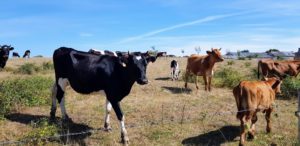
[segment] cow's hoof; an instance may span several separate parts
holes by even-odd
[[[129,138],[127,137],[123,137],[125,138],[122,138],[121,142],[122,144],[127,146],[128,144],[129,146]]]
[[[255,138],[256,137],[252,134],[250,132],[247,138],[249,140],[254,140]]]

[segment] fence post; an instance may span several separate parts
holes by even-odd
[[[295,113],[295,114],[298,118],[298,144],[300,144],[300,90],[299,88],[297,92],[298,94],[298,108],[296,112]]]

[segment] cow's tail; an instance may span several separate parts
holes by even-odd
[[[257,74],[257,78],[260,79],[261,65],[261,61],[262,60],[258,61]]]
[[[240,119],[242,115],[240,111],[241,107],[241,103],[240,99],[242,95],[242,90],[240,84],[234,88],[233,91],[234,96],[236,101],[237,109],[238,110],[236,116],[237,119]]]

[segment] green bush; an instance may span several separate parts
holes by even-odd
[[[5,80],[1,82],[0,83],[0,117],[2,117],[6,114],[10,112],[11,110],[15,110],[22,106],[29,106],[44,105],[49,102],[50,90],[53,84],[53,80],[50,78],[41,77],[37,76],[33,76],[33,77],[22,78],[18,78],[10,80]]]
[[[239,84],[239,83],[243,78],[243,76],[237,71],[236,71],[230,67],[228,68],[224,68],[216,72],[216,73],[213,80],[215,85],[219,87],[225,87],[232,88]]]
[[[282,93],[280,97],[288,99],[295,98],[297,97],[297,90],[300,89],[300,80],[296,78],[292,77],[287,77],[289,78],[284,79],[282,84],[281,85],[281,89]]]
[[[246,68],[250,67],[251,65],[251,63],[249,62],[245,62],[244,64]]]
[[[54,68],[53,63],[49,62],[43,62],[42,66],[42,70],[45,70],[43,71],[48,70],[53,70]]]
[[[235,63],[232,59],[231,61],[229,61],[228,60],[227,65],[233,65]]]
[[[22,139],[30,139],[27,144],[31,145],[40,146],[44,145],[50,140],[49,137],[53,137],[54,135],[58,133],[59,129],[57,126],[58,125],[51,125],[49,124],[47,119],[45,118],[43,118],[36,122],[31,121],[31,125],[33,128],[33,130],[26,134]]]
[[[32,63],[26,63],[22,65],[15,71],[15,73],[26,74],[31,75],[36,72],[38,72],[42,69],[41,68]]]

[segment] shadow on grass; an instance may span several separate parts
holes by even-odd
[[[239,136],[240,134],[240,127],[238,126],[225,126],[217,130],[211,131],[207,133],[202,134],[197,136],[184,139],[182,142],[183,145],[199,145],[216,146],[220,146],[220,145],[225,143],[226,142],[231,142],[235,140],[235,138]]]
[[[188,88],[173,87],[170,87],[164,86],[161,88],[168,90],[174,94],[188,93],[188,94],[192,92],[192,90]]]
[[[62,136],[57,139],[53,140],[54,139],[49,139],[49,141],[53,141],[62,142],[65,144],[63,145],[69,144],[74,145],[72,144],[83,146],[87,145],[84,140],[85,139],[90,136],[91,136],[91,132],[89,132],[89,130],[93,130],[93,128],[88,126],[88,125],[83,124],[75,123],[72,121],[64,122],[63,123],[61,119],[56,119],[56,122],[51,122],[51,124],[55,124],[59,129],[58,135],[64,135],[68,134],[68,136]],[[15,113],[7,115],[4,117],[10,121],[17,122],[28,125],[28,124],[35,123],[41,120],[45,119],[49,119],[49,117],[40,115],[34,115],[18,113]],[[73,132],[73,136],[72,134]]]
[[[155,78],[155,80],[163,80],[161,81],[171,80],[171,78],[169,77],[158,77],[160,78]]]

